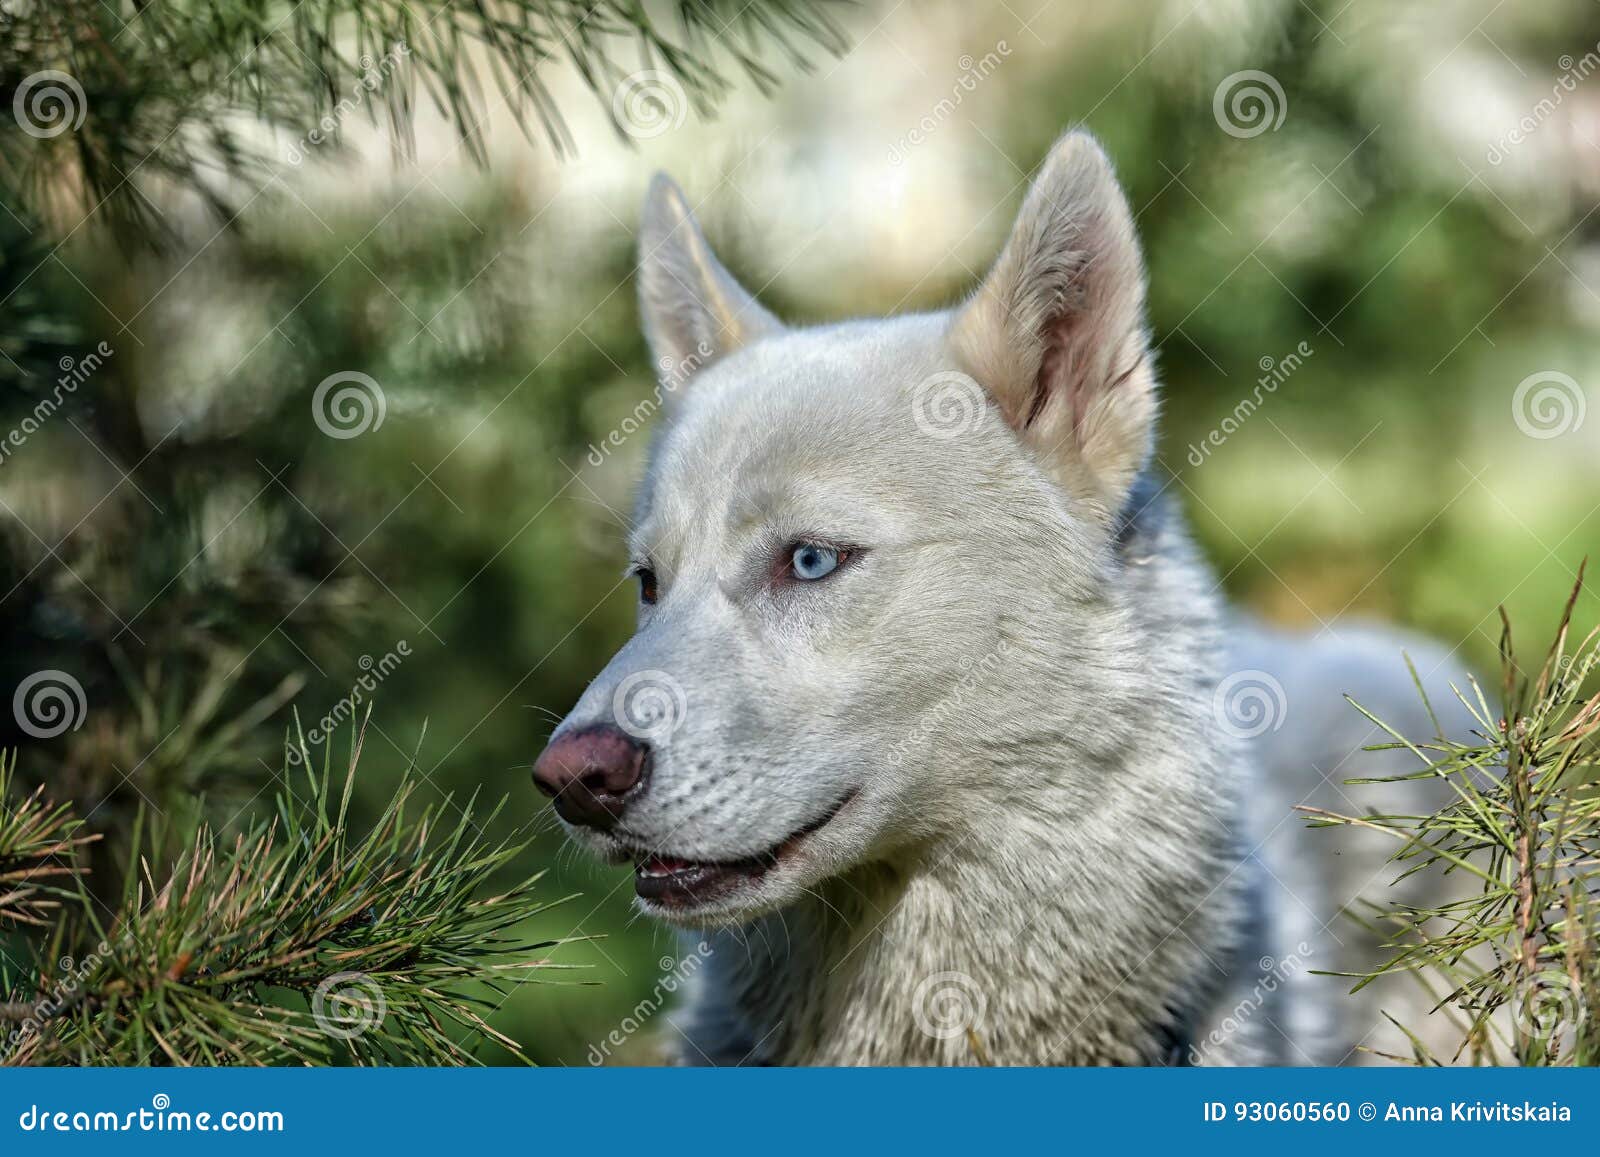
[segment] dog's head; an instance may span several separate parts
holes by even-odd
[[[1156,396],[1143,319],[1143,276],[1131,214],[1105,155],[1089,135],[1071,134],[1046,159],[995,266],[969,302],[949,312],[791,330],[772,316],[717,262],[677,186],[658,177],[644,209],[639,274],[643,324],[667,385],[667,403],[638,502],[630,548],[640,596],[638,628],[558,728],[534,773],[576,838],[610,861],[636,863],[636,890],[646,911],[687,924],[733,923],[789,903],[820,881],[913,844],[944,838],[989,808],[1026,801],[1049,769],[1029,759],[1038,732],[1079,729],[1107,674],[1105,572],[1129,492],[1149,457]],[[1053,787],[1092,794],[1093,783]]]

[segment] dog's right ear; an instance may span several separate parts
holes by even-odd
[[[723,267],[712,252],[680,188],[666,174],[657,174],[650,185],[641,221],[638,278],[640,308],[645,335],[662,376],[682,383],[710,362],[765,335],[780,332],[783,327]]]

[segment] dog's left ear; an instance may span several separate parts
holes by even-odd
[[[784,328],[728,272],[715,257],[680,188],[664,174],[657,174],[651,184],[642,215],[639,243],[638,292],[645,335],[660,371],[680,384],[710,362],[762,336],[779,332]]]
[[[1105,153],[1089,134],[1074,131],[1057,143],[1039,171],[1003,252],[972,300],[956,314],[950,333],[952,351],[961,367],[989,391],[1007,421],[1067,491],[1112,518],[1150,455],[1156,409],[1155,385],[1144,322],[1144,275],[1131,212]]]

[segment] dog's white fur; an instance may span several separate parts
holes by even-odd
[[[562,730],[611,719],[623,681],[646,672],[683,689],[683,719],[656,744],[650,778],[614,833],[572,832],[597,853],[619,861],[646,847],[691,860],[728,860],[765,852],[848,796],[849,803],[747,892],[676,919],[700,929],[714,948],[681,1021],[688,1063],[1339,1063],[1372,1034],[1374,1010],[1316,971],[1371,963],[1373,948],[1337,915],[1361,890],[1384,886],[1384,847],[1305,827],[1291,806],[1408,805],[1399,786],[1344,799],[1344,777],[1397,769],[1396,757],[1360,754],[1375,732],[1340,697],[1345,691],[1413,733],[1431,733],[1402,660],[1407,647],[1441,705],[1452,670],[1432,645],[1342,625],[1315,641],[1278,636],[1228,613],[1151,464],[1158,395],[1144,324],[1144,278],[1131,213],[1100,146],[1081,132],[1062,139],[1041,169],[1004,251],[972,300],[950,312],[788,330],[718,264],[676,185],[658,177],[645,208],[639,277],[645,331],[661,364],[692,371],[659,432],[639,501],[632,550],[659,573],[661,598],[562,724]],[[1223,719],[1218,683],[1239,671],[1265,672],[1282,684],[1284,716],[1248,743]],[[851,546],[856,557],[821,583],[773,584],[772,567],[797,540]]]

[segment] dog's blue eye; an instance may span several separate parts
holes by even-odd
[[[841,561],[839,552],[829,547],[812,544],[802,544],[794,549],[791,559],[791,566],[795,577],[802,581],[814,581],[824,577],[836,569]]]

